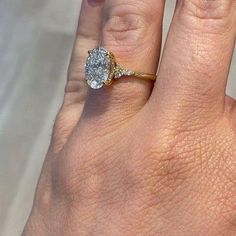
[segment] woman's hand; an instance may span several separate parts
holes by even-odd
[[[32,212],[22,235],[62,236],[88,235],[105,236],[136,236],[140,235],[157,236],[236,236],[236,114],[235,101],[224,94],[236,36],[236,0],[178,0],[162,58],[159,63],[164,9],[164,0],[108,0],[105,5],[106,16],[103,15],[104,5],[103,0],[84,0],[66,86],[64,102],[56,120],[52,140],[39,182]],[[97,46],[100,42],[106,48],[114,53],[121,64],[130,69],[151,73],[155,73],[159,64],[158,77],[157,83],[133,78],[121,79],[110,86],[97,91],[87,91],[87,86],[84,80],[84,65],[88,50]]]

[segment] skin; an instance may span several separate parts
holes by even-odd
[[[83,0],[74,49],[68,72],[68,77],[63,105],[57,117],[49,150],[43,168],[36,193],[32,211],[23,232],[23,236],[75,236],[110,235],[117,236],[236,236],[236,117],[235,100],[226,96],[225,90],[236,37],[236,0],[178,0],[161,60],[160,55],[164,0],[111,0],[105,1]],[[100,44],[115,54],[118,62],[130,69],[151,73],[155,73],[158,67],[158,79],[156,83],[132,78],[121,79],[110,86],[97,91],[88,90],[84,78],[84,65],[88,50]]]

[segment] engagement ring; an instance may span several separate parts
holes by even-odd
[[[133,71],[128,69],[124,69],[121,65],[116,62],[115,57],[112,52],[108,52],[105,48],[99,47],[88,52],[88,57],[86,62],[85,71],[85,78],[89,86],[93,89],[99,89],[103,87],[104,85],[109,86],[112,82],[121,78],[122,77],[130,77],[143,79],[147,80],[151,80],[155,81],[156,80],[156,76],[157,75],[138,72]]]

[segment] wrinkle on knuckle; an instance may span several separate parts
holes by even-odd
[[[198,128],[193,127],[193,129],[189,130],[184,129],[184,130],[174,128],[169,131],[166,131],[167,134],[163,135],[158,134],[156,138],[154,143],[145,144],[147,149],[146,148],[144,160],[148,160],[149,165],[154,168],[154,173],[164,177],[168,176],[167,180],[173,181],[179,177],[182,179],[186,179],[191,178],[192,173],[196,173],[202,169],[200,168],[207,168],[207,163],[212,150],[214,151],[212,142],[214,141],[215,133],[215,124],[212,124],[212,127],[207,126],[203,128]],[[162,141],[155,141],[160,140]]]
[[[152,14],[145,13],[149,10],[144,10],[136,4],[130,4],[124,3],[111,8],[107,19],[104,25],[103,30],[104,45],[110,47],[114,50],[118,49],[126,53],[138,47],[143,44],[143,40],[145,40],[147,31],[150,25],[151,21],[150,19]],[[145,4],[141,3],[146,7],[143,8],[147,8]]]
[[[82,44],[85,40],[86,44],[85,42],[86,45],[93,44],[97,43],[98,39],[98,37],[95,33],[91,33],[91,31],[89,27],[83,27],[84,25],[82,24],[78,26],[77,36],[80,42],[82,42],[79,44]]]
[[[86,98],[88,91],[88,87],[80,71],[71,71],[69,72],[68,73],[68,79],[65,86],[64,91],[65,95],[63,103],[63,107],[68,107],[68,106],[76,104],[77,105],[83,105],[86,99]]]
[[[82,80],[84,76],[84,68],[78,61],[74,60],[72,60],[67,73],[67,77],[68,81]]]
[[[65,89],[65,93],[76,93],[81,96],[81,101],[84,101],[84,97],[87,93],[86,94],[87,88],[85,81],[81,80],[71,80],[73,79],[69,80],[68,81],[66,84]]]
[[[145,173],[148,177],[148,178],[155,189],[170,189],[174,190],[177,189],[184,184],[186,180],[188,180],[191,176],[192,171],[194,170],[196,165],[193,152],[194,152],[193,148],[188,148],[190,149],[185,148],[186,142],[178,141],[177,140],[161,148],[159,144],[157,148],[150,148],[146,153],[144,158],[148,160],[147,168],[145,168]]]
[[[232,12],[236,6],[236,1],[234,0],[195,0],[181,0],[178,9],[178,16],[184,23],[188,22],[187,25],[192,28],[199,30],[199,26],[203,31],[203,26],[208,33],[219,33],[219,30],[223,32],[234,27],[232,14]]]
[[[145,158],[146,162],[143,175],[144,177],[143,183],[145,184],[143,192],[147,194],[150,200],[149,203],[155,206],[168,202],[168,204],[182,204],[191,194],[191,190],[194,186],[199,176],[205,176],[210,164],[208,159],[212,157],[212,150],[214,154],[214,149],[211,144],[208,143],[208,136],[204,139],[198,134],[191,135],[191,133],[187,134],[183,134],[181,133],[174,138],[172,142],[167,145],[160,147],[160,143],[154,147],[149,148],[149,153],[147,150]]]

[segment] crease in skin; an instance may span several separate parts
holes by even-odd
[[[228,16],[230,14],[228,14],[234,7],[235,2],[232,0],[183,0],[179,0],[178,3],[178,7],[181,9],[185,10],[188,14],[196,17],[199,19],[209,19],[216,20],[224,18]]]
[[[144,47],[144,41],[153,46],[152,39],[158,36],[152,37],[157,29],[157,24],[154,20],[158,11],[157,6],[155,9],[145,2],[129,1],[130,2],[118,0],[120,1],[112,1],[108,2],[106,11],[106,15],[104,19],[103,38],[103,44],[115,52],[118,59],[120,58],[124,61],[128,61],[136,54],[136,58],[143,57],[143,53],[146,51],[146,47]]]

